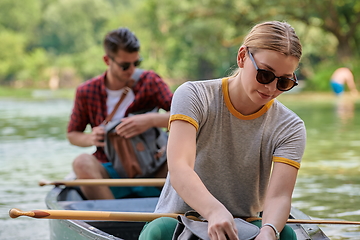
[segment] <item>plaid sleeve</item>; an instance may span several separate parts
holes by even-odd
[[[129,107],[127,110],[127,113],[130,113],[139,111],[152,109],[156,107],[160,109],[164,109],[166,111],[170,111],[171,102],[173,94],[168,86],[162,79],[159,75],[152,71],[145,71],[140,78],[136,85],[133,89],[135,94],[135,99],[133,103]]]
[[[163,109],[167,111],[170,111],[171,102],[173,95],[168,85],[164,82],[160,76],[153,72],[151,73],[154,73],[150,76],[153,78],[153,81],[156,85],[156,89],[158,90],[156,96],[158,107]]]
[[[68,125],[67,132],[78,131],[84,131],[89,121],[87,117],[88,115],[85,110],[86,102],[85,96],[83,96],[82,91],[78,88],[77,87],[76,94],[74,104]]]

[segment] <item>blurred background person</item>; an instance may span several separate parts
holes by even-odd
[[[67,136],[70,143],[77,146],[84,147],[96,146],[97,150],[92,154],[83,153],[76,157],[73,163],[73,169],[78,179],[88,179],[121,178],[104,153],[104,132],[103,121],[112,111],[127,87],[131,88],[110,121],[121,121],[116,128],[116,133],[125,138],[130,138],[142,133],[153,127],[167,128],[169,119],[169,113],[154,112],[129,116],[130,113],[144,112],[155,108],[169,111],[172,97],[172,93],[170,89],[160,76],[153,71],[143,70],[137,81],[132,80],[141,61],[139,52],[140,44],[133,32],[126,28],[118,28],[108,33],[105,37],[103,42],[105,54],[102,59],[108,68],[103,74],[85,82],[77,88],[74,105],[68,126]],[[87,199],[105,199],[120,198],[132,194],[140,194],[139,188],[127,188],[100,186],[82,186],[81,189]],[[84,132],[89,123],[92,129],[91,133]],[[146,195],[148,191],[153,195],[149,188],[144,188],[142,195]],[[155,189],[159,195],[159,190]]]
[[[349,68],[343,67],[335,70],[330,79],[331,88],[337,96],[341,95],[345,90],[345,84],[347,85],[350,91],[353,96],[357,96],[358,95],[358,91],[356,87],[353,74]]]

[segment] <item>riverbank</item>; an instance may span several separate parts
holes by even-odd
[[[29,99],[54,98],[54,99],[58,98],[67,99],[73,99],[75,95],[75,89],[72,88],[68,89],[60,89],[54,90],[46,89],[42,89],[20,88],[16,88],[0,86],[0,97],[3,98]]]
[[[0,98],[16,98],[27,99],[31,98],[35,99],[44,98],[58,98],[73,99],[75,96],[75,88],[70,88],[53,90],[47,89],[18,88],[0,86]],[[330,101],[336,99],[335,95],[331,92],[321,92],[299,91],[289,91],[291,92],[286,92],[282,94],[277,98],[281,99],[294,101],[294,100],[303,98],[309,100],[310,99],[317,102],[322,101]],[[171,87],[173,92],[177,87]],[[349,95],[349,93],[345,93],[345,97]]]

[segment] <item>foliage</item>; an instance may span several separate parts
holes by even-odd
[[[314,73],[307,79],[306,90],[317,91],[328,91],[330,90],[330,86],[329,82],[332,74],[339,66],[338,62],[334,60],[331,60],[327,61],[323,61],[316,65],[316,67]],[[350,68],[353,73],[358,90],[359,89],[360,83],[360,68],[357,66],[360,66],[360,62],[359,60],[355,60],[350,63],[342,65],[343,66]],[[347,87],[346,84],[345,87]]]
[[[28,85],[33,86],[37,86],[36,82],[37,83],[38,83],[42,80],[49,79],[50,75],[48,71],[48,63],[49,61],[48,56],[46,52],[43,48],[36,48],[24,55],[23,59],[22,60],[22,69],[17,73],[17,77],[21,79],[29,81],[33,83],[28,83]]]
[[[37,0],[18,1],[8,0],[0,0],[0,26],[1,26],[10,31],[15,32],[20,35],[23,34],[24,38],[26,36],[27,40],[30,45],[36,41],[37,37],[34,33],[41,22],[42,13],[41,10],[41,1]]]
[[[107,1],[87,0],[60,0],[62,1],[57,1],[50,5],[48,7],[44,12],[44,23],[42,31],[41,45],[45,47],[48,50],[52,50],[56,53],[77,53],[82,52],[93,45],[101,43],[104,23],[105,24],[109,17],[107,13],[111,12],[111,7]]]
[[[360,40],[359,35],[359,30],[358,26],[360,22],[360,2],[351,0],[335,0],[327,1],[325,5],[323,0],[306,0],[302,1],[284,0],[271,0],[273,1],[259,2],[257,3],[257,7],[269,7],[269,5],[276,6],[276,16],[283,16],[289,19],[300,21],[308,27],[317,27],[334,36],[338,42],[336,46],[337,55],[343,61],[350,57],[359,57],[360,52],[356,47]],[[258,1],[250,1],[254,3]]]
[[[6,82],[10,80],[13,75],[22,68],[22,63],[21,58],[25,53],[25,44],[26,40],[24,35],[18,33],[11,30],[4,29],[0,29],[0,43],[1,41],[0,48],[0,76],[3,76],[3,82]]]
[[[272,20],[288,21],[296,30],[303,44],[303,57],[299,71],[299,75],[308,80],[308,85],[320,90],[325,88],[327,81],[326,77],[335,67],[357,62],[360,57],[360,29],[356,27],[360,22],[360,2],[351,0],[332,0],[325,3],[321,0],[306,0],[302,1],[288,0],[200,0],[196,1],[148,0],[31,0],[23,1],[1,0],[0,6],[0,84],[11,84],[19,86],[47,87],[49,79],[55,75],[63,82],[67,79],[75,85],[81,81],[102,73],[106,68],[102,60],[103,53],[102,40],[106,32],[121,26],[128,27],[136,33],[141,43],[141,54],[144,60],[142,67],[154,70],[166,79],[170,79],[175,86],[186,80],[207,79],[228,75],[235,65],[237,51],[245,35],[253,25],[261,21]],[[353,70],[359,77],[360,71],[359,64],[354,65]]]
[[[336,70],[337,66],[328,62],[325,64],[320,64],[318,65],[316,73],[311,76],[313,77],[308,78],[307,82],[306,89],[313,91],[326,91],[330,89],[330,83],[329,85],[330,78],[333,72]]]

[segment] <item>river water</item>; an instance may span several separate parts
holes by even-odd
[[[43,179],[52,180],[61,179],[71,171],[71,162],[77,155],[83,152],[93,153],[94,148],[81,148],[70,145],[66,139],[66,126],[72,106],[72,100],[51,98],[51,94],[46,94],[41,97],[30,100],[14,99],[0,99],[0,240],[49,240],[49,226],[48,220],[23,217],[12,219],[8,216],[8,211],[12,208],[17,208],[23,210],[46,209],[44,199],[51,186],[38,187],[38,182]],[[336,219],[360,221],[360,133],[360,104],[356,101],[351,104],[344,104],[331,95],[321,95],[313,94],[301,95],[289,94],[278,97],[281,101],[303,118],[306,124],[308,137],[306,149],[293,197],[293,205],[312,217],[316,219]],[[322,225],[320,226],[331,239],[341,240],[348,239],[360,239],[360,227],[345,225]]]

